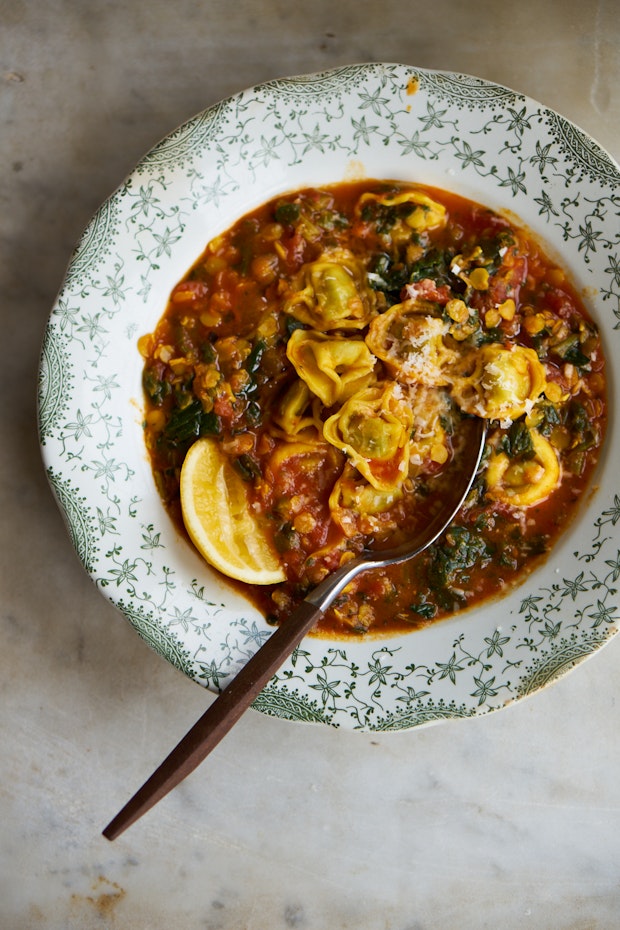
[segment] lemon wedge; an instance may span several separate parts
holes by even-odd
[[[252,584],[272,584],[285,580],[285,574],[278,558],[250,509],[246,485],[223,454],[215,440],[206,437],[196,441],[190,448],[182,466],[180,481],[180,493],[183,518],[188,534],[204,559],[228,577]]]

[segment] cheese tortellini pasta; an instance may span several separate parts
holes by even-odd
[[[374,294],[362,284],[364,280],[363,268],[348,250],[327,250],[319,259],[304,266],[300,274],[299,287],[285,302],[283,310],[304,324],[324,332],[339,329],[363,329],[374,314]]]
[[[409,383],[441,386],[449,383],[449,367],[455,356],[444,341],[448,331],[448,325],[436,314],[434,305],[421,299],[414,299],[396,305],[374,319],[370,324],[366,338],[367,344],[376,357],[382,360],[390,373],[395,379]]]
[[[534,350],[521,346],[506,347],[487,344],[464,358],[464,368],[471,368],[470,374],[453,376],[453,395],[462,410],[473,415],[509,423],[530,412],[544,391],[546,384],[545,370]]]
[[[366,480],[351,462],[347,462],[341,475],[335,483],[329,498],[329,506],[331,515],[346,535],[350,537],[360,533],[383,533],[394,529],[394,519],[385,516],[397,501],[401,500],[403,496],[402,486],[397,484],[386,488],[378,488]]]
[[[298,375],[326,407],[345,401],[357,391],[374,380],[375,359],[364,342],[336,335],[331,336],[311,330],[298,330],[292,333],[287,346],[287,354]]]
[[[382,194],[366,193],[361,196],[358,205],[360,211],[369,204],[375,204],[388,208],[398,208],[394,211],[397,215],[391,231],[394,236],[394,225],[397,226],[396,235],[416,233],[420,233],[438,228],[445,225],[447,216],[445,206],[421,191],[408,191],[394,194]]]
[[[373,385],[355,394],[334,414],[326,420],[322,431],[326,440],[346,453],[350,462],[355,466],[372,486],[379,490],[399,486],[408,474],[411,429],[413,425],[413,414],[403,395],[402,389],[392,381]]]
[[[307,439],[307,434],[322,436],[322,423],[320,415],[320,399],[311,392],[307,384],[303,380],[297,379],[287,390],[274,407],[272,418],[275,428],[271,430],[288,440],[295,441],[301,436]]]
[[[519,508],[528,508],[543,502],[558,486],[561,476],[561,469],[558,454],[549,441],[535,430],[530,430],[530,436],[533,446],[534,453],[532,457],[512,461],[505,452],[492,453],[487,464],[486,478],[489,496],[494,500]]]

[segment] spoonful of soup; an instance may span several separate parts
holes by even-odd
[[[461,426],[464,432],[461,456],[454,459],[447,471],[448,481],[443,480],[435,515],[410,539],[395,547],[383,550],[367,548],[325,578],[278,627],[149,778],[104,830],[102,834],[112,841],[143,815],[196,768],[235,724],[287,658],[316,624],[338,595],[346,590],[348,584],[361,573],[414,559],[440,539],[461,509],[471,490],[481,462],[486,438],[486,421],[476,417],[463,420]]]

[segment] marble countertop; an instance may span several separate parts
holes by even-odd
[[[429,930],[527,927],[562,930],[620,927],[620,746],[615,715],[620,676],[618,640],[549,689],[499,714],[398,734],[366,734],[288,723],[249,712],[197,772],[112,845],[100,831],[213,698],[151,652],[87,579],[73,551],[42,470],[33,407],[42,331],[73,246],[95,209],[160,137],[209,104],[264,79],[361,61],[382,60],[475,74],[521,90],[576,122],[618,158],[620,154],[620,20],[614,0],[523,0],[517,7],[478,0],[425,4],[370,0],[317,1],[308,5],[272,0],[89,3],[84,0],[26,1],[0,5],[1,227],[0,289],[3,325],[0,568],[0,926],[16,930],[157,930],[286,930]]]

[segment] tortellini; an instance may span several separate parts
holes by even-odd
[[[285,301],[284,310],[296,319],[317,330],[325,332],[337,329],[364,329],[374,314],[375,294],[365,285],[365,274],[360,264],[349,251],[341,249],[335,249],[323,253],[320,259],[303,266],[300,274],[299,289]]]
[[[445,345],[444,338],[448,331],[448,326],[441,318],[433,315],[435,306],[424,300],[416,298],[393,306],[387,311],[374,319],[370,325],[366,339],[366,343],[374,354],[384,362],[388,371],[394,378],[409,383],[417,383],[432,386],[442,386],[449,383],[448,371],[456,354]]]
[[[327,408],[343,402],[375,379],[374,371],[376,360],[362,339],[351,339],[336,335],[331,336],[311,330],[295,330],[290,337],[287,347],[287,355],[299,376]]]
[[[387,207],[397,207],[411,204],[411,211],[402,210],[402,224],[408,228],[410,232],[420,233],[429,230],[440,228],[446,223],[447,215],[445,207],[425,194],[419,191],[407,191],[394,194],[382,194],[366,193],[360,198],[359,207],[363,208],[363,204],[373,201]]]
[[[497,501],[517,507],[526,508],[541,503],[555,490],[559,483],[561,475],[561,467],[557,453],[549,441],[535,430],[529,430],[534,451],[533,457],[524,459],[511,459],[504,452],[494,453],[489,458],[486,475],[488,496]]]
[[[508,423],[530,412],[547,385],[545,369],[534,350],[521,346],[505,347],[497,345],[487,345],[477,350],[469,359],[465,358],[465,366],[474,368],[468,374],[455,376],[453,383],[453,396],[464,412],[482,417]]]
[[[351,462],[373,487],[380,490],[393,487],[401,483],[408,476],[411,431],[413,424],[413,414],[400,386],[393,382],[385,382],[372,385],[354,395],[334,414],[326,420],[323,429],[324,438],[337,448],[345,452]]]
[[[275,405],[272,414],[272,421],[282,433],[284,438],[293,440],[299,437],[305,438],[308,433],[322,434],[322,424],[320,416],[320,402],[318,397],[311,392],[309,387],[304,381],[297,379],[289,387],[285,393]]]
[[[391,509],[397,501],[403,497],[403,491],[401,486],[379,489],[370,484],[351,463],[347,461],[341,475],[336,482],[329,498],[329,507],[332,516],[346,535],[350,537],[360,532],[371,532],[375,533],[379,530],[385,530],[385,520],[381,516]],[[390,523],[389,529],[393,528]]]
[[[266,476],[269,486],[273,487],[275,474],[278,476],[278,488],[282,494],[294,496],[296,484],[296,475],[304,473],[312,477],[322,469],[332,466],[334,462],[340,461],[340,454],[326,443],[321,447],[314,442],[307,442],[302,440],[285,442],[276,445],[269,458],[266,470]]]

